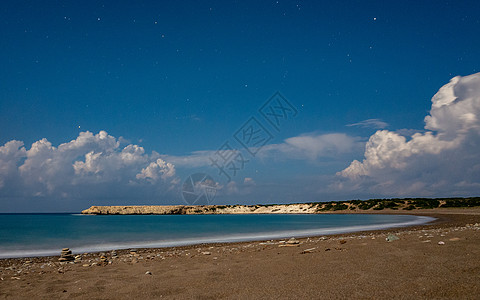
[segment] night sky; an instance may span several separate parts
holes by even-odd
[[[473,150],[480,145],[480,64],[480,3],[475,1],[144,1],[2,1],[0,12],[0,212],[41,211],[78,211],[94,204],[187,204],[181,193],[188,175],[201,172],[211,176],[216,192],[210,204],[277,203],[394,197],[474,196],[480,193],[480,155]],[[211,163],[225,145],[232,147],[236,164],[243,157],[243,166],[233,173],[228,162],[223,165],[230,178]],[[279,127],[270,123],[260,110],[273,104],[285,104]],[[262,137],[242,145],[238,138],[252,124],[264,130]]]

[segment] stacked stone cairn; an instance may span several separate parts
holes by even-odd
[[[61,256],[60,257],[58,260],[61,262],[69,262],[74,260],[75,259],[73,255],[72,254],[71,250],[68,248],[63,248],[61,252]]]

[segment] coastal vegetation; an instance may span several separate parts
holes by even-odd
[[[305,214],[332,212],[345,212],[349,211],[356,212],[371,211],[394,210],[409,210],[443,208],[455,208],[480,206],[480,197],[471,197],[467,198],[405,198],[357,200],[302,203],[283,204],[249,205],[182,205],[164,206],[160,205],[144,206],[93,206],[81,212],[84,214],[89,214],[106,215],[111,214],[130,215],[135,214],[139,215],[144,214],[176,215],[193,214],[270,214],[274,213],[287,214],[296,213]]]
[[[480,206],[480,197],[470,197],[468,198],[406,198],[380,199],[358,200],[342,201],[318,202],[310,203],[310,207],[317,207],[317,211],[321,212],[326,211],[351,210],[380,210],[389,209],[396,210],[400,209],[405,210],[442,208],[463,207],[471,207]]]

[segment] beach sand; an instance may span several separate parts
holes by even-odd
[[[138,249],[136,253],[118,249],[116,257],[112,257],[111,252],[105,252],[106,262],[100,262],[100,252],[82,255],[81,261],[74,264],[58,262],[58,257],[45,257],[0,260],[0,299],[46,299],[50,298],[121,299],[149,299],[156,298],[179,299],[338,299],[480,299],[480,208],[465,209],[443,209],[389,212],[432,216],[439,219],[428,225],[379,231],[297,239],[298,244],[289,244],[284,241],[250,242],[227,244],[219,244],[157,249]],[[392,234],[400,239],[389,242],[385,239]]]

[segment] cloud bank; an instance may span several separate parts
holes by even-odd
[[[172,163],[166,162],[159,157],[158,153],[146,154],[142,147],[130,144],[124,147],[120,147],[120,141],[103,130],[96,134],[87,131],[80,133],[76,139],[55,147],[45,138],[37,141],[27,150],[22,142],[13,140],[0,147],[0,197],[13,197],[18,196],[27,197],[31,196],[74,197],[87,194],[90,192],[102,196],[102,191],[107,195],[123,189],[122,187],[148,186],[153,187],[166,186],[177,182],[175,167]]]
[[[353,137],[343,133],[331,133],[329,134],[306,134],[285,139],[283,143],[267,145],[261,151],[261,157],[278,156],[276,157],[287,159],[310,160],[315,160],[321,157],[337,158],[344,154],[351,153],[358,150],[364,143],[357,137]]]
[[[372,135],[366,145],[363,161],[354,160],[347,168],[337,174],[342,179],[332,186],[338,190],[362,191],[377,195],[396,196],[426,196],[467,195],[478,194],[480,188],[480,73],[471,75],[463,77],[459,76],[453,78],[436,93],[432,99],[430,114],[425,117],[425,132],[404,136],[399,133],[386,130],[381,130]]]
[[[258,158],[263,159],[290,160],[303,160],[312,161],[321,158],[337,158],[344,154],[348,154],[359,151],[364,144],[359,137],[355,137],[342,133],[331,133],[327,134],[305,134],[285,139],[282,143],[274,144],[268,144],[262,147],[254,159]],[[209,158],[214,157],[216,151],[212,150],[207,150],[203,151],[196,151],[184,156],[162,155],[160,157],[172,163],[178,167],[206,167],[211,166],[212,162]],[[245,157],[249,157],[248,152],[244,151]]]

